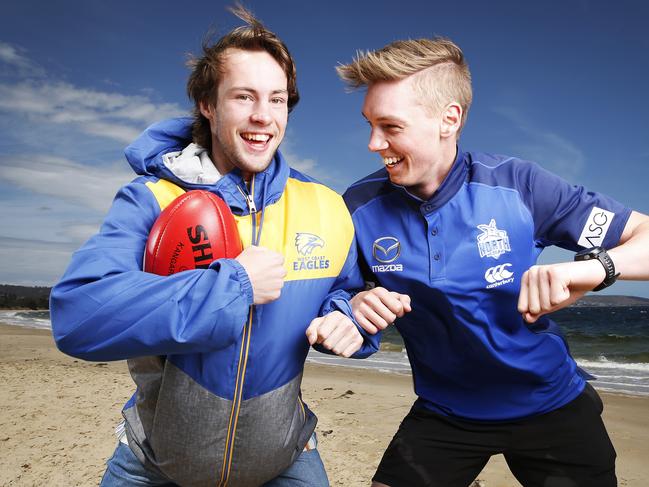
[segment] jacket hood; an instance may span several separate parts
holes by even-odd
[[[248,206],[239,189],[245,187],[240,170],[236,169],[222,176],[216,171],[204,149],[192,143],[191,133],[192,117],[182,117],[167,120],[151,125],[130,145],[125,150],[125,156],[136,174],[168,180],[187,190],[200,189],[211,191],[222,197],[236,214],[245,214],[248,210]],[[282,193],[290,170],[281,153],[277,151],[269,165],[265,170],[255,175],[255,188],[254,195],[255,205],[260,208],[277,201]]]

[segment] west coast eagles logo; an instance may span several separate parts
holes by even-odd
[[[293,262],[293,271],[326,269],[330,267],[330,261],[323,255],[313,255],[314,251],[317,247],[324,249],[325,245],[325,241],[320,237],[314,234],[300,232],[295,235],[295,246],[299,255],[298,260]]]
[[[477,225],[477,228],[483,232],[477,237],[477,243],[480,255],[481,258],[490,257],[497,259],[504,253],[511,251],[511,249],[508,236],[506,231],[497,229],[495,219],[492,219],[488,225],[483,224]]]
[[[316,247],[324,247],[325,243],[323,239],[316,235],[308,233],[296,233],[295,241],[295,245],[298,252],[303,255],[310,255]]]

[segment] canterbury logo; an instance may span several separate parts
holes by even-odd
[[[488,268],[484,275],[485,280],[490,283],[494,283],[508,279],[512,277],[513,273],[506,269],[513,265],[509,263],[508,263]]]
[[[383,237],[374,241],[372,250],[374,258],[379,262],[385,264],[393,262],[399,257],[401,250],[400,242],[394,237]]]
[[[297,233],[295,239],[295,245],[298,252],[303,255],[307,255],[311,254],[316,247],[324,247],[325,243],[323,239],[315,234],[305,233]]]

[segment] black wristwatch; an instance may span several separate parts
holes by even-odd
[[[605,279],[599,285],[592,290],[595,291],[599,291],[608,287],[615,283],[620,274],[615,272],[615,265],[605,249],[601,247],[593,247],[591,248],[582,250],[576,253],[574,257],[574,261],[583,261],[595,259],[599,260],[599,261],[605,269],[606,275]]]

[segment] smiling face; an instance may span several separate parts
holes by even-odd
[[[217,93],[216,106],[212,106],[207,103],[200,103],[201,114],[209,120],[212,137],[212,160],[221,174],[225,174],[238,167],[247,180],[251,174],[263,171],[270,163],[285,133],[288,117],[288,106],[287,77],[280,65],[265,51],[250,51],[231,48],[224,52],[223,72],[220,78]]]
[[[368,87],[363,107],[363,114],[371,126],[371,133],[368,148],[381,156],[392,182],[405,187],[414,195],[426,200],[432,196],[450,170],[455,158],[457,133],[460,125],[461,109],[457,103],[451,103],[437,114],[423,104],[413,86],[413,75],[400,80],[375,82]]]

